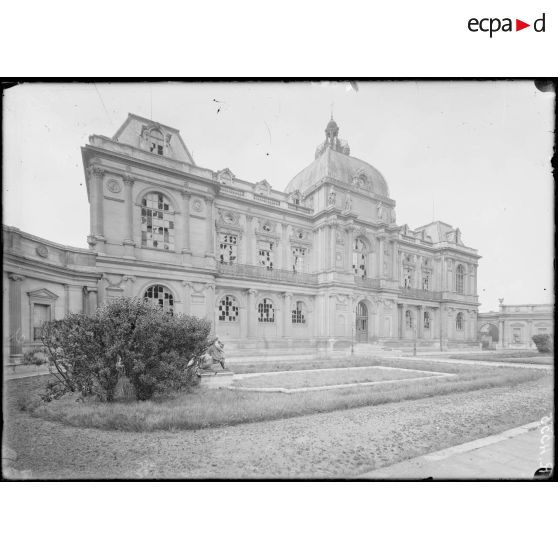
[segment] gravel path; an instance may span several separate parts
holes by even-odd
[[[291,477],[311,478],[322,477],[350,477],[409,458],[492,434],[539,419],[552,408],[552,385],[550,377],[514,386],[484,390],[273,421],[197,431],[129,433],[69,427],[32,417],[14,408],[5,419],[4,443],[17,452],[16,475],[28,478],[188,478]]]

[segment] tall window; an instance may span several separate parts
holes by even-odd
[[[297,301],[293,310],[292,311],[292,324],[305,324],[304,305],[302,301]]]
[[[429,270],[423,270],[422,283],[422,289],[427,291],[431,290],[431,271]]]
[[[461,331],[463,330],[464,326],[464,320],[463,313],[461,312],[459,312],[456,317],[456,330]]]
[[[152,130],[150,134],[149,144],[149,148],[151,152],[159,155],[163,155],[164,151],[164,138],[162,133],[158,130]]]
[[[292,253],[293,271],[296,273],[302,273],[304,270],[304,260],[306,253],[306,248],[300,247],[292,247]]]
[[[456,268],[456,292],[462,294],[463,294],[464,290],[464,268],[462,264],[459,264]]]
[[[358,238],[354,240],[353,251],[353,261],[352,265],[353,269],[355,275],[364,279],[367,275],[366,266],[366,246],[362,239]]]
[[[405,314],[406,325],[407,329],[413,329],[414,325],[413,315],[411,311],[409,310],[407,310]]]
[[[225,233],[221,233],[219,236],[219,259],[220,263],[231,264],[236,263],[237,259],[237,252],[238,236]]]
[[[263,241],[258,241],[258,248],[259,264],[269,270],[273,269],[273,249],[274,245],[273,242]]]
[[[265,298],[258,304],[258,321],[264,323],[272,323],[275,321],[274,317],[274,310],[272,300]]]
[[[238,303],[234,297],[227,295],[219,301],[219,321],[226,322],[226,323],[238,321],[239,313]]]
[[[429,312],[424,312],[423,325],[425,330],[430,330],[431,320]]]
[[[144,247],[168,250],[174,250],[175,233],[174,226],[174,217],[172,211],[172,207],[168,198],[160,193],[153,192],[148,194],[142,199],[141,206],[141,246]]]
[[[43,304],[33,304],[33,340],[37,341],[41,340],[41,334],[43,325],[47,322],[51,320],[51,306]]]
[[[154,305],[162,307],[163,309],[171,314],[173,313],[174,299],[172,294],[169,289],[162,285],[156,284],[148,287],[144,294],[144,299]]]

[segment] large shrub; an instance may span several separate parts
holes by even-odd
[[[540,353],[548,353],[553,352],[553,340],[551,335],[547,334],[537,334],[532,337],[532,339]]]
[[[136,398],[140,400],[149,399],[157,392],[184,387],[195,383],[195,374],[186,370],[188,361],[205,350],[210,332],[209,321],[186,315],[170,315],[160,308],[135,298],[119,298],[110,301],[91,316],[72,314],[62,320],[51,322],[44,327],[43,338],[55,379],[48,388],[46,398],[53,398],[68,392],[80,392],[83,396],[94,395],[105,401],[112,401],[120,375],[125,375],[134,387]]]

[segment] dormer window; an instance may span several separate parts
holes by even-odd
[[[160,155],[164,155],[164,138],[162,133],[159,130],[155,129],[150,132],[149,141],[149,148],[151,152]]]

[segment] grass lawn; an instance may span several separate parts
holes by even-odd
[[[238,387],[261,388],[259,387],[270,388],[279,387],[291,389],[357,383],[374,382],[425,377],[428,373],[424,371],[412,371],[393,368],[385,368],[366,367],[362,368],[344,368],[336,370],[303,370],[291,372],[255,375],[254,377],[247,376],[234,380],[234,385]]]
[[[460,355],[450,355],[450,358],[454,359],[478,361],[490,361],[508,363],[537,364],[550,365],[554,363],[554,355],[551,353],[542,354],[537,351],[515,351],[511,353],[505,352],[488,352]]]
[[[450,377],[432,377],[420,382],[400,383],[350,387],[326,391],[301,392],[289,394],[269,392],[265,393],[197,388],[188,393],[181,393],[171,396],[159,397],[149,402],[109,403],[91,402],[77,403],[74,397],[68,397],[46,404],[37,404],[36,395],[46,377],[36,378],[34,392],[26,390],[18,395],[18,384],[23,384],[23,380],[11,380],[8,384],[8,392],[17,399],[16,405],[22,410],[26,410],[33,416],[73,426],[123,431],[190,430],[271,420],[402,401],[419,399],[453,393],[467,392],[497,387],[512,387],[527,382],[541,380],[552,390],[552,376],[548,371],[535,369],[518,369],[484,366],[480,369],[471,364],[458,363],[454,364],[430,363],[423,360],[378,360],[377,364],[386,364],[419,370],[452,373],[457,375]],[[273,374],[265,378],[271,381]]]

